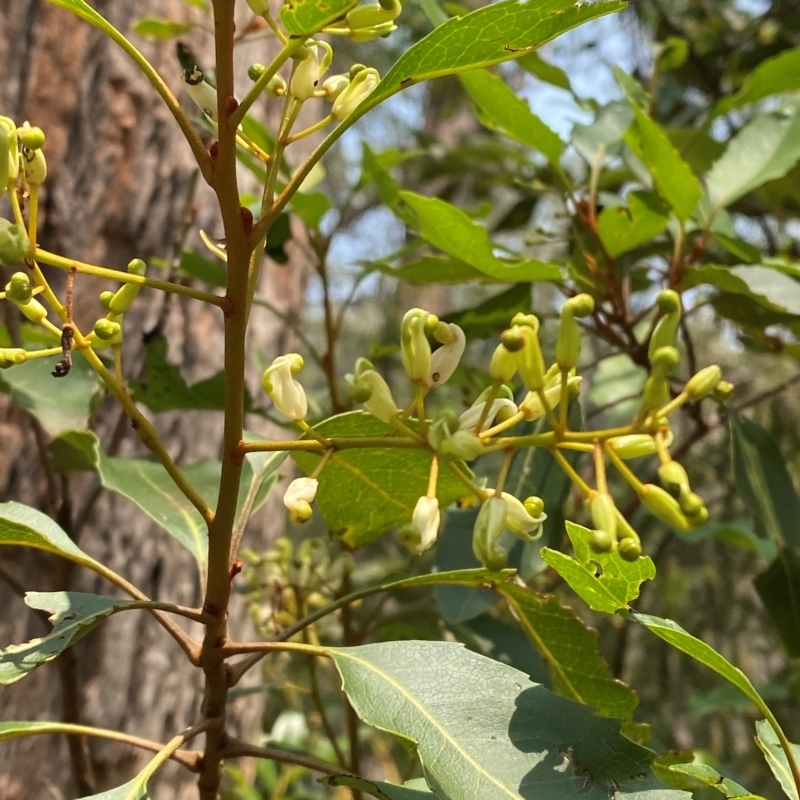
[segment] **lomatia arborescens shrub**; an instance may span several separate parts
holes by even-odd
[[[71,381],[94,380],[119,404],[150,459],[130,460],[168,492],[175,516],[155,514],[148,485],[118,464],[112,481],[102,444],[89,428],[62,441],[61,458],[97,473],[102,486],[131,498],[196,558],[204,603],[195,609],[150,596],[79,548],[52,518],[14,501],[0,505],[0,544],[41,548],[98,573],[127,596],[98,596],[73,592],[27,593],[28,606],[51,613],[52,633],[0,652],[0,683],[14,683],[62,653],[111,614],[151,612],[203,677],[204,697],[197,720],[167,743],[146,741],[129,732],[34,720],[0,722],[0,739],[53,733],[114,739],[157,754],[131,782],[93,796],[113,800],[147,798],[147,781],[168,758],[196,773],[202,800],[219,797],[225,764],[251,757],[294,767],[298,792],[323,796],[340,790],[391,798],[687,798],[692,785],[723,785],[719,772],[681,757],[656,762],[631,689],[617,682],[578,615],[522,578],[520,548],[554,570],[594,612],[617,614],[647,629],[734,683],[767,718],[757,732],[762,749],[800,786],[795,754],[772,712],[745,676],[711,648],[669,620],[639,613],[631,606],[656,569],[622,499],[632,500],[668,529],[684,533],[709,521],[709,510],[673,450],[675,421],[686,408],[724,407],[733,389],[718,365],[700,365],[685,345],[685,277],[707,239],[725,204],[719,191],[701,208],[701,185],[626,80],[616,140],[604,127],[575,146],[582,155],[594,147],[586,197],[561,165],[564,143],[526,109],[502,116],[510,90],[488,67],[526,55],[564,31],[621,7],[620,3],[523,2],[504,0],[452,18],[428,6],[434,30],[404,52],[386,74],[359,62],[330,75],[338,41],[369,50],[399,27],[404,9],[398,0],[286,3],[276,18],[265,0],[247,0],[254,30],[269,31],[278,53],[268,64],[249,65],[250,88],[240,100],[234,96],[234,2],[211,2],[217,61],[207,74],[182,44],[180,86],[194,110],[187,111],[136,46],[83,0],[50,0],[110,36],[143,72],[180,126],[203,178],[216,194],[225,239],[200,234],[217,268],[224,264],[225,290],[157,276],[144,256],[119,269],[82,262],[77,254],[55,254],[39,238],[39,204],[47,186],[47,132],[28,122],[0,116],[0,184],[10,211],[0,222],[0,260],[6,272],[1,300],[20,320],[0,354],[7,381],[44,362],[34,379],[44,392],[70,391]],[[510,312],[490,349],[468,351],[471,327],[416,307],[402,312],[391,370],[364,354],[341,376],[333,360],[316,358],[334,392],[343,378],[349,400],[330,399],[343,413],[325,414],[304,388],[309,353],[281,353],[263,372],[257,408],[285,427],[284,439],[265,439],[246,430],[247,326],[263,309],[256,297],[270,233],[291,211],[316,235],[321,228],[303,184],[337,139],[367,112],[412,84],[458,73],[489,124],[545,154],[574,226],[576,255],[563,267],[496,249],[483,228],[448,202],[400,190],[389,166],[370,164],[383,201],[465,275],[525,287],[547,279],[561,290],[554,332],[544,335],[549,309]],[[198,484],[209,477],[172,459],[157,418],[123,356],[127,314],[145,287],[214,306],[223,321],[223,428],[214,502]],[[442,623],[437,640],[407,640],[374,626],[406,601],[391,599],[456,585],[523,629],[552,673],[552,692],[516,667],[462,646]],[[268,677],[297,662],[310,669],[310,689],[328,743],[309,744],[308,753],[241,741],[230,732],[226,700],[257,664]],[[608,427],[590,427],[579,411],[591,379],[581,370],[585,342],[605,339],[626,352],[646,373],[627,417]],[[393,735],[410,747],[405,786],[359,775],[359,722]],[[301,472],[282,490],[291,532],[265,554],[247,547],[248,525],[290,458]],[[629,209],[597,209],[597,185],[609,151],[623,146],[623,136],[645,186],[628,194]],[[648,273],[647,302],[632,313],[628,254],[645,244],[672,252],[668,271]],[[84,294],[95,276],[121,285],[98,294],[95,324],[83,330],[72,317],[77,275]],[[316,670],[334,669],[349,703],[347,722],[329,720]],[[256,639],[236,642],[229,637],[228,612],[234,588],[247,595]],[[430,561],[447,525],[471,561],[459,569],[440,569]],[[589,526],[565,523],[573,554],[565,553],[563,525],[540,546],[545,525],[558,519],[572,486],[572,514]],[[368,579],[359,570],[360,550],[381,540],[402,572],[392,574],[370,548]],[[261,130],[252,116],[267,102],[283,109],[276,131]],[[295,170],[284,160],[296,142],[315,136],[316,146]],[[244,167],[260,180],[261,201],[245,203],[241,184]],[[532,490],[547,469],[563,478],[566,494]],[[472,376],[459,396],[440,387],[457,382],[459,370]],[[298,130],[300,111],[311,104],[318,121]],[[327,531],[324,539],[302,537],[302,524]],[[201,624],[202,638],[189,636],[179,619]],[[359,638],[352,635],[352,614],[366,616]],[[138,30],[174,30],[150,18]],[[55,291],[54,270],[66,271],[66,287]]]

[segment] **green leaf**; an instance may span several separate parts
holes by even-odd
[[[667,209],[653,193],[641,191],[634,191],[627,195],[628,206],[605,207],[598,217],[598,233],[608,254],[614,258],[650,241],[666,229],[670,217]]]
[[[687,270],[680,284],[680,289],[686,289],[701,285],[709,285],[726,294],[745,296],[753,299],[766,308],[786,313],[800,314],[800,282],[770,267],[745,265],[730,267],[720,265],[708,264]]]
[[[769,432],[756,423],[731,412],[730,417],[734,475],[739,494],[756,514],[767,535],[777,542],[782,542],[791,547],[800,547],[800,501],[777,443]]]
[[[361,546],[373,540],[392,527],[409,521],[418,498],[426,493],[431,461],[430,453],[412,449],[384,448],[339,450],[329,459],[315,500],[333,534],[339,536],[351,547]],[[314,428],[325,437],[383,436],[392,430],[390,426],[363,412],[351,412],[330,418]],[[440,473],[437,494],[442,510],[465,494],[466,488],[446,469]],[[320,460],[317,454],[295,452],[291,455],[302,471],[309,475]]]
[[[496,130],[517,141],[542,153],[560,174],[560,159],[564,149],[564,142],[537,115],[532,112],[527,102],[515,94],[501,78],[484,70],[473,70],[459,76],[462,84],[479,109],[478,119],[488,128]]]
[[[101,381],[83,357],[77,356],[69,374],[62,378],[54,378],[51,373],[57,358],[49,359],[44,358],[34,359],[4,371],[0,377],[0,385],[9,387],[13,404],[32,413],[48,434],[53,437],[67,430],[79,430],[88,428],[90,412],[101,391]]]
[[[452,312],[441,317],[444,322],[458,324],[464,331],[468,340],[498,336],[508,327],[511,319],[518,313],[532,313],[532,300],[530,286],[525,283],[515,285],[500,293],[489,297],[478,304],[460,311]]]
[[[629,128],[633,119],[633,112],[629,103],[624,101],[614,101],[599,109],[593,122],[585,125],[578,124],[574,126],[572,136],[572,144],[580,155],[590,165],[594,164],[601,148],[609,154],[622,140],[625,133]]]
[[[720,99],[712,110],[709,121],[730,111],[774,95],[800,90],[800,46],[783,51],[761,62],[747,77],[739,90],[733,95]]]
[[[671,771],[687,775],[708,786],[712,786],[727,798],[754,798],[749,792],[731,779],[725,778],[711,766],[706,764],[685,763],[687,764],[675,764],[670,767]]]
[[[307,226],[313,229],[318,229],[324,215],[331,207],[331,202],[329,197],[325,194],[321,192],[296,192],[293,196],[291,201],[291,208],[302,220]]]
[[[800,656],[800,553],[795,549],[781,547],[778,555],[767,568],[754,579],[754,584],[780,637],[787,654],[794,659]]]
[[[451,509],[445,517],[444,524],[439,536],[435,553],[437,574],[453,571],[468,570],[478,567],[479,563],[472,550],[472,532],[478,512],[478,506],[466,509]],[[464,585],[442,585],[435,588],[434,595],[446,622],[450,624],[458,624],[479,616],[498,600],[495,591],[481,591]]]
[[[414,285],[426,285],[432,283],[440,284],[490,280],[489,276],[466,263],[450,256],[437,256],[427,255],[396,268],[382,262],[371,262],[370,266],[374,267],[384,274]]]
[[[626,140],[633,146],[634,152],[644,162],[651,174],[656,188],[681,220],[686,220],[695,210],[702,194],[700,183],[670,141],[666,133],[632,98],[631,103],[636,120],[636,129],[638,140],[633,139],[633,129]]]
[[[184,34],[190,31],[192,27],[190,23],[158,18],[148,17],[136,21],[133,26],[133,31],[139,35],[145,38],[158,41],[164,41]]]
[[[573,91],[570,80],[566,72],[561,68],[543,60],[539,54],[534,51],[518,59],[518,64],[524,69],[541,80],[573,94]]]
[[[42,664],[54,660],[66,649],[81,639],[111,614],[131,606],[135,601],[110,598],[95,595],[70,592],[56,592],[50,593],[28,592],[25,596],[25,603],[33,609],[51,612],[49,619],[54,629],[47,635],[19,645],[13,645],[0,651],[0,684],[8,685],[19,680]]]
[[[415,213],[423,238],[432,245],[497,280],[511,282],[546,280],[557,280],[561,274],[557,266],[536,260],[530,260],[515,264],[506,263],[495,256],[492,243],[485,229],[480,225],[472,221],[466,213],[439,198],[430,198],[403,190],[400,194],[401,199],[411,207]]]
[[[553,38],[594,18],[622,10],[626,4],[619,2],[594,2],[577,6],[570,0],[545,0],[539,3],[520,2],[520,0],[503,0],[459,17],[454,17],[438,27],[408,50],[395,64],[364,104],[364,108],[370,108],[398,91],[421,81],[478,68],[483,68],[526,55]]]
[[[317,0],[286,0],[280,11],[280,16],[289,34],[296,36],[315,33],[327,25],[345,14],[357,4],[359,0],[326,0],[322,3]]]
[[[145,348],[144,373],[142,378],[130,382],[133,398],[155,413],[167,411],[195,409],[202,410],[224,410],[225,375],[224,370],[189,387],[184,380],[178,367],[167,361],[168,342],[162,334],[149,339]],[[245,411],[252,410],[252,403],[248,393],[245,399]]]
[[[353,776],[330,776],[319,781],[329,787],[345,786],[365,793],[380,800],[431,800],[432,794],[429,788],[401,786],[385,782],[375,782]]]
[[[550,800],[607,800],[609,782],[626,783],[646,772],[654,754],[620,735],[620,721],[595,717],[588,707],[551,693],[518,670],[469,651],[455,643],[407,641],[328,650],[342,677],[344,690],[358,715],[367,723],[415,744],[428,784],[439,797],[479,797],[483,800],[546,797]]]
[[[25,546],[48,551],[94,570],[104,570],[101,565],[78,548],[61,528],[51,519],[37,510],[15,502],[0,503],[0,545],[12,545]]]
[[[719,674],[742,692],[763,711],[766,707],[764,701],[745,674],[707,644],[693,636],[676,623],[670,620],[631,611],[623,611],[621,616],[643,625],[656,635],[671,645]]]
[[[773,774],[780,784],[785,794],[792,800],[798,800],[798,790],[793,779],[790,767],[777,735],[770,723],[765,720],[757,722],[756,726],[757,730],[756,743],[762,751]],[[800,746],[796,744],[791,744],[791,749],[794,755],[795,761],[800,762]]]
[[[496,589],[505,598],[525,632],[539,651],[548,667],[553,679],[553,689],[562,695],[594,708],[602,716],[631,720],[639,698],[632,689],[613,677],[599,650],[597,632],[587,627],[571,609],[560,604],[557,598],[543,596],[526,587],[505,582]]]
[[[707,190],[712,206],[716,210],[726,207],[768,181],[779,178],[791,169],[800,157],[800,116],[795,109],[788,109],[761,115],[751,121],[731,139],[724,153],[714,164],[707,177]]]
[[[655,568],[651,558],[644,556],[633,562],[626,562],[617,552],[596,554],[589,545],[591,531],[567,521],[567,531],[575,552],[575,558],[548,548],[542,549],[541,558],[562,576],[574,591],[594,610],[612,614],[627,607],[639,594],[641,584],[655,576]]]
[[[96,449],[98,440],[94,432],[83,430],[64,431],[47,445],[47,451],[51,467],[56,473],[68,476],[75,472],[82,471],[93,471],[96,466]]]
[[[192,553],[200,569],[204,575],[207,567],[208,534],[206,525],[200,514],[176,486],[162,465],[155,460],[107,457],[98,447],[97,468],[100,479],[105,488],[131,500],[154,521]],[[266,490],[278,477],[275,471],[286,456],[285,452],[271,453],[257,453],[248,455],[244,466],[237,511],[237,519],[249,488],[256,480],[261,485],[253,511],[265,500]],[[215,509],[218,496],[221,466],[218,461],[207,459],[182,469],[182,473],[211,507]]]
[[[215,261],[205,258],[190,250],[183,250],[181,257],[179,268],[180,273],[200,280],[213,287],[225,288],[227,283],[227,270],[225,264],[220,261]]]

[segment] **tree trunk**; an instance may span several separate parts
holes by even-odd
[[[212,192],[199,180],[195,197],[189,197],[195,165],[175,123],[136,66],[103,35],[65,11],[40,0],[8,0],[0,5],[0,61],[6,72],[0,86],[0,108],[19,123],[26,119],[45,130],[49,175],[44,190],[39,240],[48,250],[122,270],[132,257],[168,256],[188,205],[197,206],[196,225],[217,236],[221,227]],[[82,643],[13,686],[0,689],[0,720],[60,719],[118,729],[163,743],[197,719],[202,694],[199,677],[160,626],[145,612],[129,612],[111,618]],[[202,598],[194,559],[127,501],[102,493],[86,515],[85,506],[97,483],[85,476],[63,481],[43,469],[42,448],[47,438],[35,420],[0,396],[0,499],[29,503],[54,516],[91,556],[115,569],[153,598],[196,606]],[[80,797],[126,782],[146,762],[148,755],[104,741],[48,736],[12,740],[0,744],[0,796],[6,800]],[[160,320],[170,344],[170,359],[180,364],[189,383],[221,369],[221,314],[195,301],[164,297],[146,289],[126,317],[125,373],[135,375],[142,347],[140,335]],[[26,548],[1,548],[0,553],[0,647],[42,635],[50,626],[22,603],[21,590],[73,590],[112,594],[111,587],[91,573]],[[220,415],[191,412],[158,415],[154,422],[180,465],[219,455]],[[266,265],[261,291],[273,305],[292,318],[300,315],[306,270],[297,258],[287,266]],[[152,15],[178,19],[202,13],[179,0],[162,0],[145,5],[98,0],[93,5],[124,33],[137,17]],[[254,313],[252,346],[266,361],[292,347],[292,336],[278,320]],[[150,783],[151,794],[165,800],[196,797],[195,776],[170,763]],[[125,422],[117,426],[119,409],[108,403],[100,415],[99,435],[106,448],[117,438],[122,454],[144,452]],[[76,321],[85,328],[98,317],[101,282],[81,277],[76,284]],[[173,43],[153,45],[135,41],[182,99]],[[272,512],[253,521],[248,546],[262,549],[282,525],[282,515]],[[251,736],[260,730],[261,710],[251,698],[231,708],[240,733]],[[201,61],[212,62],[212,37],[195,31],[189,38]],[[248,636],[243,608],[232,609],[233,635]],[[255,60],[266,61],[264,39],[247,46]],[[70,391],[68,376],[52,391]]]

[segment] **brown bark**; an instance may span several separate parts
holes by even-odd
[[[167,256],[185,206],[193,169],[191,154],[173,120],[133,63],[99,32],[43,0],[11,0],[0,5],[0,111],[20,121],[27,119],[46,130],[49,172],[43,203],[39,242],[49,250],[122,269],[132,257]],[[14,686],[0,688],[0,720],[65,719],[119,729],[162,742],[196,720],[201,699],[200,673],[190,668],[177,646],[145,612],[130,612],[113,617],[63,658],[44,666]],[[192,557],[125,500],[102,495],[80,531],[73,525],[94,491],[93,479],[82,476],[65,484],[55,475],[48,480],[37,455],[45,437],[33,419],[0,396],[0,500],[24,501],[56,516],[94,558],[109,565],[152,597],[195,606],[202,598]],[[149,756],[99,739],[85,742],[51,736],[12,740],[0,744],[0,797],[9,800],[78,797],[129,781]],[[170,342],[170,357],[181,365],[189,383],[218,371],[221,365],[220,312],[193,301],[172,299],[162,312],[163,297],[146,290],[126,318],[125,368],[136,372],[142,334],[161,316]],[[2,547],[0,557],[0,646],[41,635],[47,628],[21,601],[18,590],[74,590],[110,594],[112,589],[94,576],[35,551]],[[154,421],[180,464],[218,456],[220,421],[214,414],[194,412],[159,415]],[[277,307],[294,318],[301,310],[306,268],[297,259],[287,267],[267,264],[261,291]],[[198,12],[179,0],[157,0],[148,4],[100,1],[92,4],[124,32],[135,18],[149,15],[179,18]],[[291,335],[274,318],[254,312],[253,350],[267,360],[291,347]],[[197,797],[196,777],[170,763],[150,783],[152,794],[164,799]],[[135,41],[181,97],[173,43],[153,45]],[[91,324],[98,314],[99,282],[86,278],[77,281],[76,314],[79,323]],[[209,188],[198,182],[198,226],[218,236],[220,225]],[[261,707],[251,697],[232,713],[240,734],[251,736],[259,730]],[[279,513],[256,519],[246,543],[262,548],[282,523]],[[112,441],[119,410],[109,403],[101,413],[100,437],[106,447]],[[211,37],[199,32],[188,37],[201,59],[213,53]],[[242,607],[232,612],[233,634],[248,636]],[[133,435],[126,432],[121,453],[142,452]],[[266,61],[264,39],[248,47],[254,60]],[[53,391],[70,391],[67,377]]]

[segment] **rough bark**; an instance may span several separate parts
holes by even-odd
[[[49,250],[122,269],[132,257],[168,256],[176,227],[180,224],[193,171],[192,156],[172,118],[130,60],[99,33],[63,10],[40,0],[9,0],[0,6],[0,112],[40,126],[47,132],[48,174],[39,239]],[[0,719],[68,719],[127,731],[162,742],[196,720],[201,695],[199,678],[170,638],[146,613],[132,612],[111,619],[65,657],[43,667],[19,683],[0,689]],[[80,531],[73,525],[94,485],[85,475],[65,485],[47,477],[37,456],[44,437],[33,420],[0,396],[0,499],[23,501],[56,515],[65,527],[72,528],[82,548],[123,575],[152,597],[187,604],[199,603],[200,589],[192,557],[124,500],[102,495]],[[0,744],[0,796],[7,800],[77,797],[123,783],[146,761],[147,755],[97,740],[68,742],[62,737],[33,737]],[[126,365],[135,372],[142,336],[160,315],[170,342],[170,353],[191,383],[220,369],[220,313],[194,301],[172,300],[162,314],[163,298],[146,290],[134,310],[126,315]],[[67,589],[111,593],[108,584],[36,551],[4,547],[0,552],[0,646],[41,635],[47,628],[21,601],[18,591]],[[218,455],[220,421],[212,414],[159,415],[155,422],[180,464]],[[261,290],[273,304],[292,318],[300,314],[306,270],[297,258],[288,266],[267,265]],[[158,0],[147,4],[100,1],[92,4],[124,32],[135,18],[147,15],[177,18],[200,13],[178,0]],[[291,336],[274,317],[254,313],[253,351],[268,359],[291,346]],[[169,764],[150,784],[153,795],[163,799],[196,797],[195,776]],[[176,90],[180,90],[173,43],[153,45],[136,42]],[[97,318],[100,282],[79,279],[75,318],[85,325]],[[211,192],[199,181],[197,195],[198,225],[217,236],[220,228]],[[251,525],[249,547],[263,547],[281,523],[280,514],[263,515]],[[233,712],[241,734],[251,735],[260,728],[260,706],[251,699]],[[100,436],[106,445],[113,439],[118,409],[106,405]],[[188,37],[196,52],[210,64],[211,36],[200,33]],[[267,60],[264,39],[245,48],[254,60]],[[242,608],[232,614],[233,633],[247,635]],[[120,452],[141,452],[133,436],[127,434]],[[69,391],[68,377],[53,391]]]

